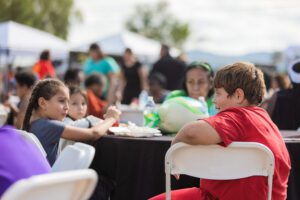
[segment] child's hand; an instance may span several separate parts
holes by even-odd
[[[122,111],[118,110],[115,106],[110,106],[107,110],[106,114],[104,114],[104,119],[110,118],[114,118],[117,122],[120,116],[121,112]]]

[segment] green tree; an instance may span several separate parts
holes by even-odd
[[[61,38],[66,39],[68,32],[71,20],[81,20],[81,16],[79,11],[74,8],[73,0],[0,0],[0,22],[11,20],[17,22],[49,32]]]
[[[154,5],[146,4],[141,4],[136,6],[135,11],[127,20],[125,25],[128,30],[138,33],[147,37],[155,39],[161,42],[181,48],[184,43],[190,35],[190,31],[189,24],[184,22],[181,22],[174,16],[168,11],[168,4],[164,0]]]

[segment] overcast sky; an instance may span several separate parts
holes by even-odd
[[[198,49],[214,53],[231,55],[232,54],[242,54],[250,52],[265,51],[273,51],[285,49],[288,45],[300,44],[300,2],[296,0],[168,0],[169,4],[170,10],[177,18],[190,24],[192,30],[192,34],[185,46],[186,50]],[[111,0],[107,1],[103,0],[75,0],[76,6],[81,10],[84,21],[80,24],[73,24],[70,31],[69,40],[73,46],[79,45],[115,33],[124,29],[124,23],[128,17],[134,10],[134,6],[139,3],[156,3],[158,0]]]

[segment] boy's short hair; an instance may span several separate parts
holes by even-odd
[[[37,78],[32,72],[26,71],[20,71],[15,74],[15,78],[17,82],[20,86],[27,86],[29,88],[33,87],[37,80]]]
[[[214,81],[214,88],[224,88],[227,93],[231,96],[233,95],[235,91],[239,88],[243,90],[246,98],[250,104],[254,104],[257,105],[262,102],[264,96],[265,90],[265,84],[263,74],[264,73],[253,64],[246,62],[236,62],[236,63],[228,65],[224,67],[217,71]]]
[[[84,84],[86,88],[87,88],[93,85],[99,85],[104,86],[104,78],[101,74],[97,74],[96,73],[89,75],[85,80]]]

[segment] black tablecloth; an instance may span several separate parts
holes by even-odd
[[[96,143],[95,142],[96,152],[95,158],[92,164],[92,168],[96,170],[100,177],[100,180],[92,199],[100,200],[105,199],[105,190],[112,188],[110,200],[144,200],[161,193],[165,191],[164,155],[170,146],[171,138],[170,137],[142,138],[130,138],[111,136],[105,136]],[[289,179],[288,192],[288,200],[295,200],[300,199],[300,143],[292,142],[293,141],[286,143],[286,144],[290,154],[292,166],[291,174]],[[182,175],[179,181],[172,178],[172,189],[176,189],[196,186],[199,186],[199,179]]]
[[[288,149],[291,161],[291,165],[292,169],[291,169],[289,178],[287,195],[287,199],[290,200],[299,200],[300,198],[300,142],[294,142],[290,141],[292,142],[286,142],[287,149]]]

